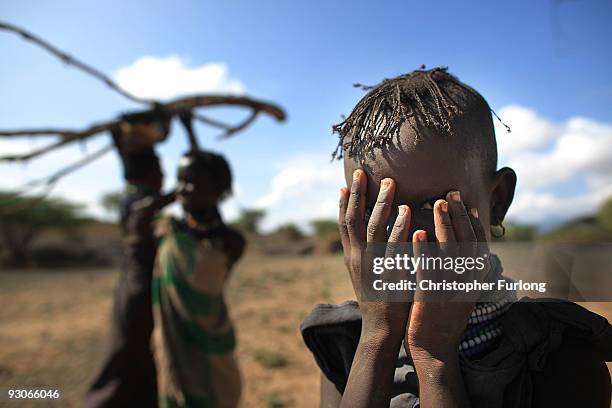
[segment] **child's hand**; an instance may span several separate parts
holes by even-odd
[[[421,294],[418,289],[410,313],[410,317],[406,332],[405,342],[415,363],[421,358],[427,359],[431,357],[444,360],[448,356],[457,356],[458,347],[469,317],[474,307],[474,297],[461,301],[448,301],[456,293],[438,294],[439,300],[418,301]],[[438,200],[434,206],[434,217],[435,231],[440,257],[459,256],[459,250],[462,256],[483,257],[487,260],[485,270],[466,272],[466,280],[482,280],[488,271],[489,261],[485,232],[478,218],[478,212],[474,207],[468,211],[465,207],[457,190],[447,194],[447,200]],[[413,235],[413,249],[415,254],[427,254],[428,241],[426,231],[418,230]],[[417,280],[423,278],[423,270],[417,270]]]
[[[127,221],[126,226],[128,232],[136,236],[147,237],[152,237],[152,226],[154,217],[161,209],[175,200],[176,196],[175,192],[174,191],[163,195],[148,196],[137,201],[131,204]]]
[[[377,200],[366,228],[365,221],[366,176],[363,170],[357,169],[353,175],[353,180],[350,191],[345,188],[341,188],[340,197],[339,226],[344,255],[345,264],[349,272],[355,293],[359,301],[362,314],[362,340],[365,334],[370,338],[383,339],[402,338],[405,329],[411,303],[405,302],[371,302],[361,301],[361,270],[362,254],[367,243],[403,242],[407,240],[411,218],[411,213],[408,206],[399,206],[398,215],[387,241],[387,226],[395,191],[395,181],[389,178],[382,179]]]

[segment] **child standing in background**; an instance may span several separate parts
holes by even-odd
[[[158,220],[156,231],[159,241],[153,279],[153,312],[154,316],[153,347],[158,375],[159,403],[161,407],[237,407],[240,398],[241,384],[239,368],[234,353],[236,342],[233,324],[228,313],[223,291],[231,270],[244,251],[245,241],[241,234],[225,225],[218,210],[218,203],[231,191],[232,179],[228,164],[223,157],[209,152],[195,151],[183,156],[179,165],[177,195],[185,214],[183,221],[170,218]]]

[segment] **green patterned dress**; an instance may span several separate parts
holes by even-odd
[[[234,353],[236,342],[234,330],[223,296],[223,289],[232,265],[240,255],[244,242],[239,234],[221,224],[205,234],[197,234],[171,218],[158,221],[157,232],[161,238],[158,249],[153,278],[153,311],[155,324],[152,341],[158,375],[159,407],[237,407],[240,396],[241,384],[239,368]],[[237,255],[235,247],[240,247]]]

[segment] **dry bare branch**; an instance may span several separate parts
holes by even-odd
[[[235,127],[197,114],[195,118],[209,125],[221,128],[226,131],[220,137],[227,138],[244,130],[253,123],[260,113],[265,113],[280,121],[285,120],[286,116],[283,110],[276,105],[242,96],[222,95],[198,95],[185,98],[181,98],[166,104],[157,104],[156,108],[133,112],[129,114],[153,115],[157,113],[172,116],[178,115],[182,112],[191,111],[196,109],[217,106],[235,106],[248,108],[252,111],[248,118]],[[96,124],[83,131],[77,131],[61,129],[43,129],[21,130],[0,130],[0,137],[48,136],[53,135],[59,136],[60,140],[42,148],[22,155],[9,155],[0,157],[0,161],[25,161],[35,158],[73,142],[86,139],[96,134],[110,130],[121,122],[126,120],[124,115],[122,119]]]
[[[277,105],[271,103],[250,98],[245,96],[223,95],[197,95],[189,97],[181,98],[171,102],[162,105],[163,109],[172,112],[176,112],[180,110],[210,107],[215,106],[236,106],[248,108],[270,115],[279,121],[283,121],[287,118],[285,112]]]
[[[102,132],[111,130],[118,125],[119,121],[113,121],[96,124],[81,132],[53,129],[30,130],[10,131],[0,131],[0,137],[31,136],[46,136],[55,135],[59,137],[59,140],[39,149],[20,155],[10,155],[0,156],[0,161],[26,161],[42,155],[73,142],[79,140],[83,140]]]
[[[111,144],[101,149],[100,149],[65,167],[48,176],[35,180],[29,182],[24,185],[27,187],[32,187],[40,185],[50,186],[56,183],[61,178],[79,169],[101,157],[114,149],[114,144]]]
[[[138,103],[150,104],[151,105],[156,103],[156,101],[138,97],[128,92],[120,87],[109,77],[100,71],[76,59],[70,55],[62,51],[43,39],[23,29],[12,24],[0,21],[0,29],[12,32],[19,35],[26,40],[32,42],[58,58],[66,64],[73,66],[101,81],[110,88],[127,98]]]

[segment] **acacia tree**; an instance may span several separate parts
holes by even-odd
[[[106,211],[111,215],[115,217],[119,215],[120,209],[121,198],[123,197],[124,193],[121,191],[117,191],[111,192],[106,193],[102,196],[100,200],[100,204],[104,209]]]
[[[598,211],[597,216],[597,223],[607,230],[612,231],[612,197],[610,197],[601,205]]]
[[[314,235],[319,238],[327,237],[333,234],[338,234],[338,224],[336,220],[324,219],[318,219],[320,220],[315,220],[310,223],[314,231]]]
[[[25,196],[14,192],[0,191],[0,255],[5,264],[12,267],[25,267],[28,263],[30,250],[33,242],[44,231],[48,229],[59,229],[69,233],[86,220],[81,216],[81,206],[73,204],[63,200],[54,198],[46,198],[42,196]]]
[[[259,209],[242,209],[242,210],[239,216],[232,224],[235,227],[247,233],[255,234],[259,234],[259,225],[265,216],[266,215],[265,210]]]

